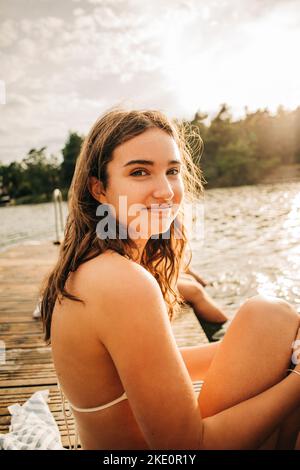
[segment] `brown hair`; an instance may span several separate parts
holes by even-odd
[[[50,343],[51,319],[56,300],[61,301],[60,297],[65,297],[75,301],[84,302],[65,290],[65,286],[69,273],[76,271],[81,264],[95,257],[109,249],[113,250],[126,257],[132,257],[132,249],[136,249],[136,245],[132,239],[111,238],[101,239],[97,237],[96,228],[99,218],[96,213],[99,202],[94,199],[88,188],[88,180],[90,176],[97,177],[102,183],[105,190],[109,184],[107,165],[112,158],[113,151],[119,145],[151,128],[159,128],[175,139],[181,153],[183,164],[183,175],[186,197],[193,200],[202,189],[200,168],[194,164],[190,154],[189,146],[185,137],[187,126],[172,122],[161,112],[156,110],[133,110],[127,111],[120,108],[112,108],[96,121],[83,143],[77,162],[69,193],[69,213],[65,229],[64,238],[60,248],[59,258],[54,268],[46,280],[41,290],[41,312],[46,342]],[[176,288],[176,283],[185,248],[187,244],[187,239],[183,223],[181,239],[175,236],[176,227],[173,220],[170,229],[170,235],[168,239],[162,237],[161,233],[157,239],[149,239],[142,254],[141,263],[157,280],[168,308],[170,321],[182,300]],[[197,136],[190,127],[189,135]],[[199,135],[199,142],[202,149],[202,142]]]

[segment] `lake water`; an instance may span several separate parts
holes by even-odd
[[[192,242],[194,265],[201,273],[214,282],[211,293],[231,317],[242,301],[253,295],[259,294],[274,295],[290,302],[300,311],[300,182],[271,185],[246,186],[237,188],[217,189],[206,192],[204,226],[204,243]]]
[[[207,289],[231,317],[241,302],[250,296],[260,293],[277,296],[289,300],[300,312],[300,182],[269,185],[246,186],[237,188],[225,188],[206,191],[204,206],[204,240],[192,240],[193,256],[192,264],[207,280],[214,282]],[[54,208],[52,203],[6,207],[0,208],[1,221],[0,228],[0,249],[3,250],[15,243],[35,243],[42,240],[55,240]],[[66,217],[67,207],[64,203],[64,213]]]
[[[1,251],[14,244],[27,243],[31,243],[35,241],[46,240],[56,240],[55,219],[54,203],[44,203],[42,204],[38,204],[0,207],[0,251]],[[66,220],[67,212],[67,204],[63,202],[63,210],[64,220]]]

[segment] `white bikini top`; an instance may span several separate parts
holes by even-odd
[[[75,437],[74,446],[72,446],[71,439],[71,435],[67,418],[72,416],[72,413],[67,416],[65,405],[66,400],[63,392],[58,381],[57,385],[60,392],[62,404],[63,413],[68,436],[69,444],[70,449],[77,450],[79,443],[79,434],[77,429],[76,420],[75,421]],[[107,408],[112,406],[128,398],[125,391],[120,397],[106,404],[97,407],[85,408],[81,408],[77,407],[67,400],[71,409],[79,412],[88,413],[100,411]],[[204,383],[201,379],[192,383],[194,391],[197,398],[199,394]]]
[[[126,392],[124,392],[120,397],[106,404],[95,407],[85,408],[80,408],[74,405],[68,400],[70,407],[74,410],[78,412],[82,412],[87,413],[100,411],[107,408],[112,406],[128,398],[126,394]],[[196,395],[197,396],[198,396],[200,392],[204,382],[201,380],[196,381],[192,382],[194,391]],[[58,382],[58,387],[61,393],[62,394],[63,394],[62,390],[59,383]]]

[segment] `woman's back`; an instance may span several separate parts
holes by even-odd
[[[109,264],[111,270],[116,261],[119,270],[125,267],[127,260],[119,260],[120,255],[108,252],[83,264],[75,273],[71,273],[66,287],[70,292],[86,302],[86,307],[81,303],[64,298],[61,305],[57,302],[54,310],[51,331],[51,338],[53,357],[58,379],[63,391],[72,404],[80,408],[92,408],[107,404],[119,397],[123,394],[124,390],[115,366],[109,353],[97,335],[94,325],[94,315],[102,316],[101,307],[94,304],[88,284],[88,278],[96,276],[100,291],[102,277]],[[147,445],[132,413],[128,400],[126,399],[118,403],[96,412],[78,412],[73,409],[73,413],[77,423],[81,441],[83,448],[112,449],[148,449]],[[111,322],[112,333],[116,325]],[[96,308],[96,312],[90,311]]]

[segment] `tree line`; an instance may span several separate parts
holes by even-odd
[[[215,116],[209,122],[207,114],[198,111],[192,120],[174,120],[183,125],[187,132],[186,136],[192,156],[196,164],[201,167],[207,188],[227,186],[235,186],[258,183],[276,167],[300,162],[300,106],[292,111],[279,107],[276,113],[272,114],[266,109],[249,112],[246,108],[244,117],[238,120],[234,120],[227,105],[223,103]],[[52,154],[49,158],[46,152],[46,147],[31,149],[25,157],[19,162],[15,161],[6,165],[0,163],[0,181],[4,190],[18,203],[50,201],[54,188],[59,187],[66,197],[72,178],[76,162],[84,137],[75,132],[70,132],[62,150],[62,161]],[[204,147],[200,157],[199,135],[204,143]]]

